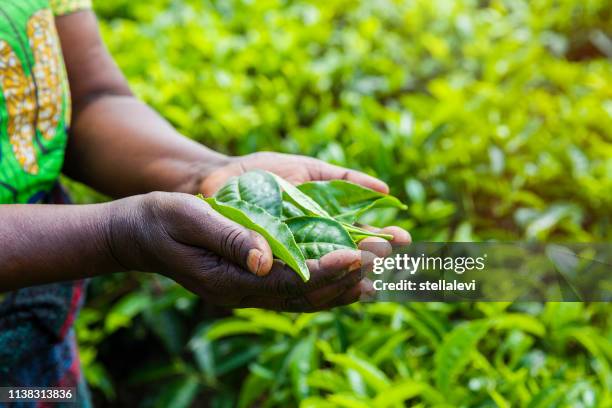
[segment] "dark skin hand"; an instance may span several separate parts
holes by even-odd
[[[270,248],[263,237],[221,216],[191,193],[213,194],[228,178],[254,168],[266,169],[297,183],[314,180],[345,179],[386,193],[388,189],[384,183],[365,174],[331,165],[308,157],[270,153],[257,153],[241,157],[228,157],[215,152],[181,135],[155,112],[133,96],[123,76],[106,50],[99,36],[95,15],[89,11],[56,18],[73,99],[73,117],[64,171],[68,175],[116,198],[157,191],[175,192],[138,195],[104,204],[85,206],[0,206],[0,291],[49,282],[76,279],[125,270],[142,270],[165,274],[212,303],[235,307],[259,307],[277,310],[313,311],[351,303],[372,290],[371,284],[362,276],[374,254],[364,251],[335,251],[316,261],[308,260],[312,280],[304,284],[295,272],[273,258]],[[396,227],[389,227],[382,230],[393,235],[396,243],[410,242],[409,233]],[[374,241],[381,245],[367,246],[380,257],[387,253],[391,246],[376,238],[368,238],[363,245]]]
[[[375,254],[369,252],[345,250],[331,253],[318,260],[308,260],[311,278],[307,283],[302,282],[297,274],[279,261],[273,261],[271,249],[263,237],[225,218],[194,196],[181,193],[156,192],[127,198],[104,204],[81,206],[35,205],[0,205],[0,242],[3,250],[0,254],[0,291],[16,289],[32,285],[88,277],[124,270],[142,270],[165,274],[211,303],[233,307],[256,307],[288,311],[314,311],[352,303],[372,290],[370,283],[362,278]],[[388,248],[377,246],[375,252],[379,257],[388,254]]]

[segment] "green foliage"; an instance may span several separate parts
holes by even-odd
[[[455,382],[456,377],[461,373],[472,358],[471,354],[475,352],[478,341],[485,335],[488,328],[487,322],[484,322],[476,320],[457,327],[444,338],[444,342],[435,353],[435,381],[437,386],[442,392],[446,393],[450,392],[450,385]]]
[[[219,334],[227,325],[226,340],[243,336],[251,339],[252,348],[268,343],[266,351],[250,360],[247,383],[258,381],[257,391],[249,387],[242,388],[239,399],[251,401],[264,397],[265,406],[294,406],[300,400],[302,406],[398,406],[419,401],[428,406],[550,406],[553,399],[561,406],[606,406],[610,403],[609,386],[610,376],[609,357],[600,356],[610,344],[602,335],[591,331],[587,337],[593,336],[593,347],[582,346],[563,333],[561,343],[553,344],[557,313],[572,309],[589,319],[569,320],[556,333],[590,331],[592,323],[602,318],[610,319],[608,305],[552,304],[544,306],[536,304],[502,305],[433,304],[408,306],[393,304],[377,304],[366,306],[352,306],[341,313],[331,312],[300,316],[274,315],[283,324],[273,325],[266,321],[272,313],[253,310],[237,311],[235,320],[222,321],[197,333],[194,342],[209,338],[211,331]],[[434,333],[440,343],[428,341],[429,335],[411,323],[415,318]],[[589,362],[603,362],[600,375],[592,376]],[[243,331],[235,330],[237,321],[244,323]],[[421,318],[429,312],[431,321]],[[456,319],[457,314],[472,320]]]
[[[414,240],[509,240],[528,239],[583,242],[610,240],[612,205],[612,70],[610,45],[612,6],[608,0],[473,0],[285,1],[109,0],[97,2],[104,38],[137,94],[156,108],[186,135],[232,155],[268,149],[311,155],[339,165],[362,169],[387,181],[393,193],[410,205],[406,214],[390,208],[364,215],[371,224],[398,224],[410,230]],[[298,316],[243,309],[224,319],[216,319],[205,303],[164,278],[130,274],[95,280],[77,327],[87,380],[108,399],[135,407],[134,394],[140,406],[208,404],[215,406],[393,407],[405,404],[425,406],[548,406],[610,407],[612,316],[609,304],[385,304],[357,305],[337,311]],[[93,199],[78,189],[80,202]],[[282,214],[298,209],[284,206]]]
[[[458,234],[475,239],[526,237],[544,239],[602,240],[610,236],[611,175],[612,92],[609,60],[588,39],[610,34],[610,6],[607,0],[578,0],[494,1],[480,8],[480,1],[349,1],[184,1],[154,0],[144,3],[115,0],[100,3],[104,37],[137,93],[159,110],[184,133],[221,151],[240,154],[261,150],[278,150],[315,156],[337,164],[361,169],[387,180],[401,200],[410,202],[410,217],[401,220],[417,240],[453,239]]]

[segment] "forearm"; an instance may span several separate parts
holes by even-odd
[[[77,206],[47,205],[0,205],[0,292],[45,283],[79,279],[121,270],[122,268],[112,255],[109,243],[112,218],[118,215],[114,203],[97,205]]]
[[[132,96],[117,96],[105,95],[90,103],[75,116],[66,157],[65,173],[70,176],[114,197],[120,197],[153,191],[174,191],[190,193],[198,193],[200,183],[210,170],[227,162],[228,158],[205,147],[181,135],[153,110]]]
[[[99,36],[95,15],[90,12],[82,12],[56,18],[56,22],[66,65],[73,103],[73,115],[64,172],[68,175],[114,197],[121,197],[158,190],[198,193],[199,183],[211,168],[226,161],[226,157],[182,136],[158,114],[133,96],[125,79],[107,51]]]

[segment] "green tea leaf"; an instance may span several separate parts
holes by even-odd
[[[306,214],[306,213],[286,199],[284,199],[282,203],[282,211],[281,218],[286,219],[303,216],[307,215]],[[283,198],[285,198],[287,193],[283,193]]]
[[[237,309],[234,314],[239,317],[247,319],[251,322],[258,325],[260,328],[287,335],[294,336],[297,332],[292,320],[288,316],[280,314],[276,312],[257,309]]]
[[[350,224],[345,222],[341,222],[347,232],[349,232],[352,238],[357,242],[368,237],[375,237],[382,238],[388,240],[392,240],[394,235],[381,233],[376,233]]]
[[[341,408],[371,408],[371,401],[365,397],[357,395],[352,395],[349,393],[336,393],[328,396],[326,399],[333,403],[331,406]]]
[[[302,400],[308,397],[311,392],[308,382],[308,374],[313,371],[316,363],[316,352],[315,343],[316,337],[313,331],[309,336],[304,338],[298,342],[288,356],[289,372],[293,388],[293,392],[296,400]]]
[[[305,212],[309,215],[314,215],[324,217],[330,217],[327,211],[292,184],[284,179],[272,173],[267,173],[273,177],[284,191],[283,198]]]
[[[158,406],[173,408],[186,408],[192,406],[193,402],[197,395],[200,389],[200,384],[197,377],[195,375],[191,375],[185,378],[181,378],[163,386],[161,392],[158,396]]]
[[[397,406],[400,404],[404,404],[406,400],[413,398],[422,394],[427,389],[428,385],[411,379],[406,379],[395,384],[379,393],[373,401],[373,406],[377,408],[384,408]]]
[[[408,208],[396,198],[392,196],[383,194],[356,184],[342,180],[332,180],[330,181],[323,181],[309,182],[299,185],[298,189],[308,196],[322,207],[325,208],[330,215],[339,220],[351,223],[355,221],[368,210],[379,207],[393,207],[403,209]]]
[[[526,314],[514,313],[504,313],[489,319],[494,329],[504,329],[521,330],[539,337],[545,336],[546,328],[538,319]]]
[[[262,332],[263,330],[260,326],[255,323],[236,319],[226,319],[214,323],[207,331],[203,333],[203,337],[207,340],[212,341],[229,336],[245,334],[257,334]]]
[[[560,406],[558,405],[562,400],[564,395],[567,391],[565,384],[553,384],[548,386],[544,388],[533,397],[527,406],[529,408],[541,408],[555,406]]]
[[[333,403],[332,403],[327,400],[320,397],[308,397],[300,402],[299,408],[336,408],[339,406]]]
[[[331,392],[339,392],[348,391],[349,387],[344,377],[337,372],[327,369],[319,369],[308,374],[307,382],[310,387]]]
[[[318,259],[330,252],[340,249],[356,249],[355,243],[347,232],[340,223],[332,219],[320,217],[305,216],[290,219],[285,222],[292,232],[297,243],[303,254],[306,259]]]
[[[243,201],[234,201],[226,203],[219,202],[214,198],[206,198],[205,200],[216,211],[235,222],[259,233],[267,240],[275,256],[282,260],[289,266],[297,272],[304,281],[308,281],[310,274],[303,255],[300,250],[288,226],[264,210],[257,206]]]
[[[266,392],[267,392],[271,384],[270,380],[263,378],[256,373],[250,373],[244,381],[240,391],[238,402],[238,408],[246,408],[254,406],[258,398],[259,398]]]
[[[386,389],[390,386],[390,382],[385,373],[371,363],[355,355],[341,354],[334,354],[326,356],[326,357],[330,362],[346,369],[352,369],[358,372],[363,378],[367,384],[377,391],[380,392]]]
[[[220,202],[226,203],[234,201],[242,201],[259,206],[275,217],[281,217],[282,198],[279,185],[275,179],[270,173],[263,171],[255,170],[243,174],[228,181],[214,196]]]
[[[251,343],[250,345],[235,349],[230,353],[221,361],[218,361],[216,367],[218,376],[222,376],[248,364],[253,362],[262,352],[263,347],[256,343]]]
[[[111,308],[106,317],[105,322],[105,329],[109,334],[120,328],[129,326],[133,318],[144,310],[151,307],[152,302],[151,297],[147,294],[139,292],[135,292],[124,297],[116,304]]]
[[[450,332],[446,335],[442,344],[438,349],[434,357],[435,367],[434,375],[438,389],[444,393],[449,391],[451,385],[457,376],[469,362],[473,350],[475,350],[478,342],[486,333],[489,328],[489,323],[485,321],[473,321],[459,325]]]

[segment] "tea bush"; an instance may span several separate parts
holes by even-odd
[[[462,1],[440,0],[185,1],[151,0],[144,2],[109,0],[96,4],[105,40],[136,92],[188,136],[231,155],[269,149],[311,155],[344,166],[358,168],[384,179],[409,209],[399,216],[394,209],[379,211],[369,218],[375,224],[395,223],[409,229],[416,241],[537,240],[591,242],[610,240],[612,198],[612,4],[605,0]],[[99,400],[132,406],[186,406],[206,402],[213,406],[401,406],[406,402],[420,406],[610,406],[612,333],[610,305],[569,303],[393,304],[360,305],[312,315],[281,314],[255,310],[215,311],[170,281],[137,273],[94,280],[90,286],[89,301],[77,324],[86,375]],[[80,202],[96,199],[90,192],[72,185]]]

